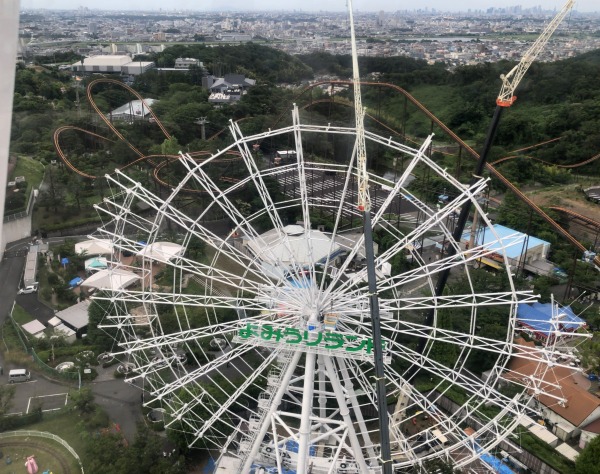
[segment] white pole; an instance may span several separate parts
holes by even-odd
[[[315,367],[316,357],[315,353],[310,352],[306,354],[306,362],[304,379],[301,421],[299,432],[298,463],[296,470],[297,474],[307,474],[311,429],[311,420],[313,400]]]
[[[365,461],[360,443],[357,436],[352,419],[350,416],[350,411],[346,403],[345,395],[331,357],[327,356],[324,358],[329,378],[337,400],[341,416],[346,424],[348,429],[348,435],[353,452],[355,460],[359,467],[359,472],[364,473],[369,472],[369,469]]]

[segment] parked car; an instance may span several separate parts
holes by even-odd
[[[20,289],[18,292],[18,294],[30,294],[38,291],[38,284],[36,283],[32,284],[34,285],[29,285],[25,287]]]

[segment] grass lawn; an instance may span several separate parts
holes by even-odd
[[[40,437],[27,437],[23,436],[0,439],[0,449],[4,456],[0,465],[0,474],[13,474],[17,472],[26,472],[25,463],[27,457],[33,455],[35,458],[40,473],[46,470],[57,473],[75,474],[81,472],[79,465],[73,456],[60,444],[52,440]],[[13,462],[10,464],[6,464],[8,457]]]
[[[18,324],[23,325],[33,320],[35,318],[26,311],[26,310],[16,303],[12,314],[13,318]]]
[[[84,443],[81,436],[81,432],[86,428],[81,427],[79,423],[80,420],[76,412],[66,412],[58,415],[54,415],[46,417],[41,421],[27,426],[27,429],[33,430],[50,432],[58,436],[68,443],[81,457],[84,449]]]
[[[32,158],[19,154],[16,165],[9,181],[13,181],[16,176],[24,176],[28,184],[26,192],[27,200],[28,201],[32,188],[39,188],[43,178],[44,172],[44,166],[38,161]]]

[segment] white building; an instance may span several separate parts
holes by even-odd
[[[111,74],[135,76],[143,73],[155,67],[154,62],[142,61],[133,61],[131,56],[127,55],[101,55],[88,57],[71,65],[72,71],[83,74],[91,74],[95,73],[102,74]]]
[[[133,100],[115,109],[108,114],[107,117],[112,120],[119,120],[131,123],[140,120],[147,120],[151,117],[150,108],[156,101],[155,99],[147,98],[143,102],[140,100]]]
[[[188,69],[192,66],[203,67],[203,63],[199,60],[194,58],[176,58],[174,67],[177,69]]]

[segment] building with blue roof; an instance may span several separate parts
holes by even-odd
[[[539,340],[546,340],[552,336],[553,331],[557,330],[570,332],[574,332],[586,324],[584,320],[575,315],[569,306],[555,307],[554,311],[552,303],[534,303],[532,304],[519,304],[517,311],[517,323],[521,328],[525,329],[532,334],[532,336]]]
[[[494,252],[480,259],[480,263],[498,269],[503,268],[505,251],[511,268],[522,266],[530,272],[538,274],[549,274],[555,266],[546,260],[550,250],[550,243],[535,237],[495,223],[491,228],[487,227],[479,228],[472,237],[470,231],[463,234],[461,239],[467,250],[469,246],[476,247],[484,245]]]

